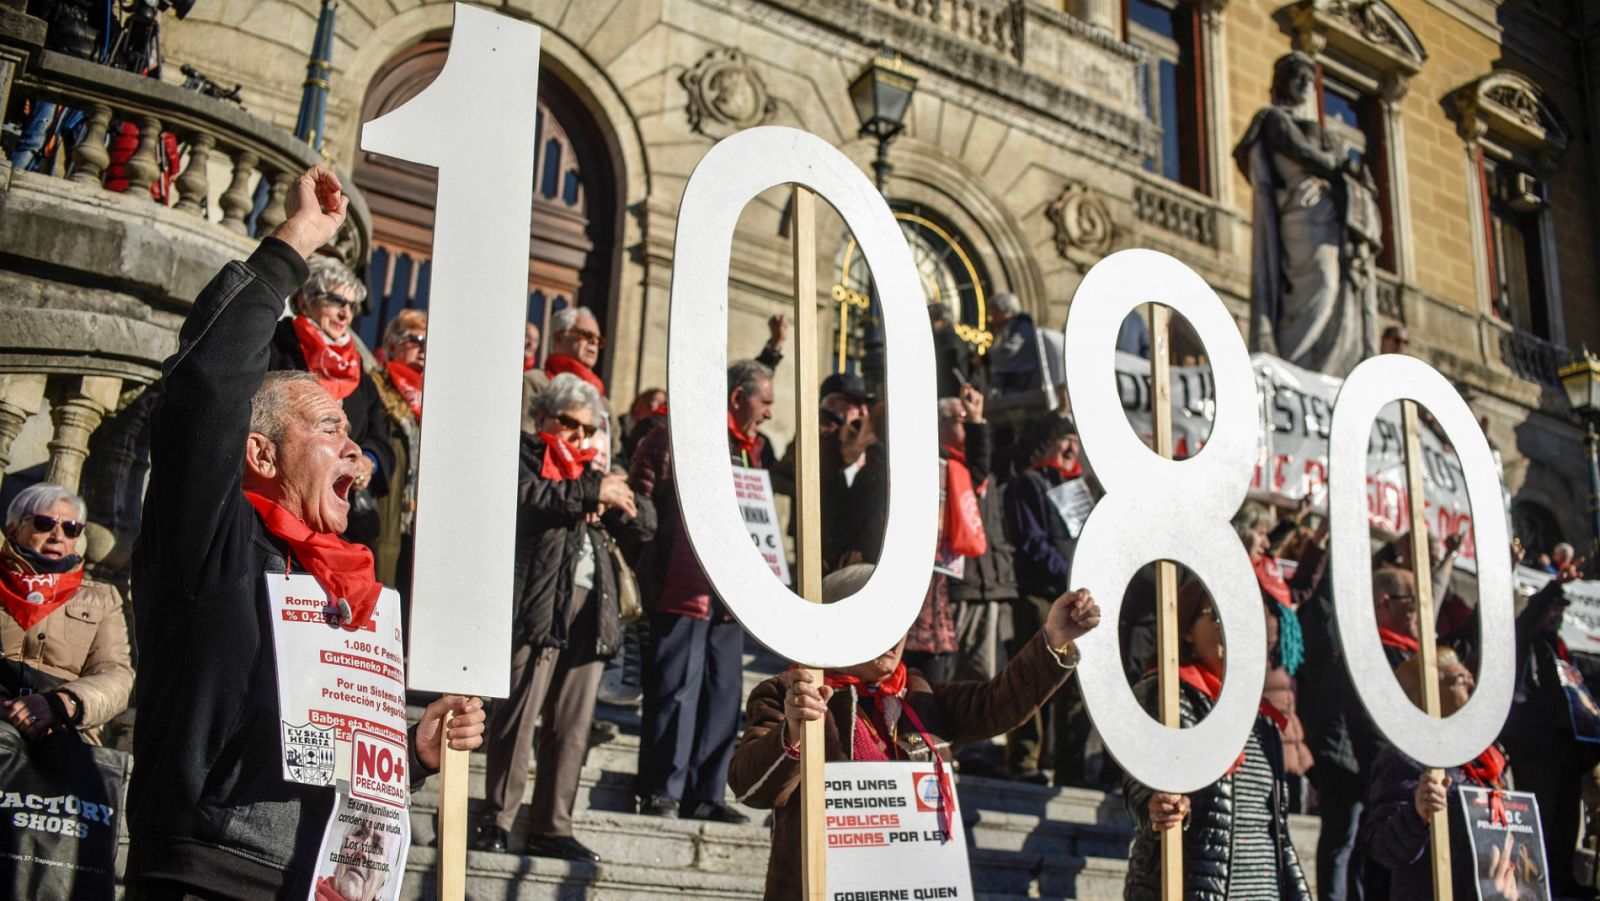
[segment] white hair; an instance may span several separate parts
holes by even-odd
[[[57,484],[42,481],[25,489],[18,494],[9,505],[6,516],[6,525],[8,529],[16,527],[25,516],[47,513],[54,506],[64,500],[72,502],[76,511],[75,518],[80,522],[86,520],[86,507],[81,497],[69,490]]]
[[[998,292],[991,297],[990,304],[995,310],[1003,313],[1008,317],[1017,315],[1022,312],[1021,302],[1016,294],[1009,292]]]
[[[553,335],[569,331],[575,327],[581,317],[586,316],[598,326],[598,320],[588,308],[580,306],[568,306],[554,312],[550,319],[550,329]]]
[[[293,386],[300,384],[321,385],[311,372],[300,370],[276,370],[268,373],[260,386],[252,396],[249,432],[262,435],[275,444],[281,441],[286,430],[286,411],[293,403]]]
[[[296,299],[297,308],[308,296],[332,293],[336,289],[349,288],[354,301],[359,305],[365,301],[368,292],[366,286],[349,267],[334,257],[318,254],[308,259],[309,276],[302,285]]]
[[[955,397],[945,397],[938,400],[938,414],[940,419],[949,420],[959,419],[962,415],[963,405],[960,399]]]
[[[532,404],[532,413],[555,418],[574,406],[586,406],[597,419],[605,414],[599,392],[588,382],[570,373],[561,373],[552,379],[544,390],[539,393]]]
[[[867,563],[857,563],[832,572],[822,580],[822,603],[832,603],[853,595],[862,589],[870,579],[875,570],[875,564]]]

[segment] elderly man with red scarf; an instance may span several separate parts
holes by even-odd
[[[728,768],[737,736],[739,708],[743,693],[742,670],[743,628],[711,588],[683,531],[667,429],[655,429],[641,442],[631,463],[630,484],[637,495],[654,500],[659,526],[655,540],[646,545],[637,568],[652,639],[643,666],[644,707],[636,788],[641,814],[740,823],[747,818],[723,802]],[[770,442],[757,428],[771,417],[775,400],[771,369],[753,360],[734,361],[728,368],[728,441],[732,465],[770,470],[776,457]]]
[[[136,694],[139,717],[128,798],[130,844],[126,868],[127,899],[304,898],[309,893],[319,843],[334,807],[333,791],[283,780],[276,668],[266,576],[298,569],[308,573],[341,604],[345,630],[370,624],[380,590],[369,549],[343,541],[353,485],[368,468],[339,403],[311,373],[268,372],[271,341],[285,299],[307,280],[307,258],[331,239],[344,219],[348,201],[334,172],[317,165],[300,176],[286,198],[287,217],[245,262],[230,262],[198,296],[180,332],[180,348],[165,364],[161,395],[151,417],[151,472],[133,570],[136,637],[142,654]],[[448,696],[430,704],[408,736],[409,773],[414,781],[439,767],[446,712],[456,713],[448,735],[451,748],[469,750],[481,744],[483,713],[480,700]]]
[[[1051,603],[1042,630],[1030,639],[995,678],[987,681],[935,682],[902,661],[903,638],[879,657],[851,667],[825,671],[823,685],[815,684],[811,672],[797,667],[763,682],[751,692],[746,713],[748,723],[729,774],[729,784],[742,804],[774,811],[765,895],[767,901],[801,897],[801,813],[798,792],[802,768],[799,744],[805,721],[824,720],[825,757],[829,761],[934,761],[937,768],[950,762],[952,746],[1001,734],[1019,725],[1048,700],[1074,670],[1080,657],[1074,642],[1099,624],[1100,610],[1088,590],[1063,593]],[[848,598],[866,584],[875,568],[873,564],[854,564],[830,574],[823,582],[824,603]]]

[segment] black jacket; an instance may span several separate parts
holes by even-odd
[[[173,880],[222,897],[304,899],[309,889],[314,859],[334,801],[330,789],[287,783],[282,779],[275,665],[264,574],[283,570],[287,551],[267,531],[241,492],[252,396],[268,371],[270,341],[285,299],[306,279],[306,264],[288,245],[268,237],[246,263],[230,262],[198,296],[180,332],[180,349],[164,365],[163,394],[152,414],[150,476],[133,564],[132,582],[141,665],[135,687],[139,717],[127,803],[130,840],[126,878]],[[412,753],[412,775],[425,773]]]
[[[1388,746],[1372,763],[1370,784],[1354,850],[1370,868],[1379,867],[1387,873],[1387,897],[1394,899],[1426,899],[1434,897],[1430,845],[1430,826],[1415,812],[1414,799],[1423,766],[1396,749]],[[1473,853],[1461,808],[1459,786],[1472,783],[1460,767],[1444,771],[1450,782],[1447,799],[1451,853],[1451,872],[1455,898],[1468,899],[1476,897],[1478,888],[1473,863]]]
[[[1000,486],[992,465],[993,441],[990,424],[986,423],[966,424],[965,454],[974,489],[984,488],[977,498],[988,548],[983,556],[966,559],[963,578],[949,581],[949,600],[979,602],[1013,600],[1018,596],[1013,557],[1015,550],[1006,534],[1004,510],[1004,486]]]
[[[1017,587],[1022,594],[1053,599],[1067,590],[1070,574],[1070,561],[1077,541],[1069,536],[1065,523],[1046,493],[1064,481],[1055,471],[1027,470],[1016,477],[1006,486],[1004,502],[1007,535],[1015,551],[1013,561]]]
[[[1230,774],[1190,796],[1191,812],[1183,827],[1184,897],[1187,901],[1224,901],[1228,893],[1232,850],[1233,778]],[[1277,726],[1259,713],[1253,729],[1275,777],[1273,839],[1279,853],[1280,897],[1289,901],[1310,901],[1311,896],[1288,830],[1288,799],[1283,777],[1283,753]],[[1154,901],[1160,897],[1161,870],[1159,834],[1151,826],[1147,807],[1153,790],[1128,777],[1124,784],[1124,805],[1137,826],[1130,853],[1124,896],[1127,901]],[[1180,683],[1180,723],[1190,728],[1213,708],[1211,700],[1186,684]],[[1152,673],[1135,685],[1134,692],[1152,715],[1156,712],[1157,679]]]
[[[1500,738],[1514,757],[1523,761],[1525,766],[1548,755],[1551,748],[1559,743],[1571,744],[1573,732],[1565,694],[1557,672],[1558,653],[1555,640],[1541,633],[1540,626],[1554,605],[1563,601],[1563,586],[1557,579],[1553,579],[1532,597],[1515,621],[1516,682],[1511,708]]]
[[[598,616],[596,645],[591,659],[609,659],[620,645],[621,632],[616,577],[606,545],[614,535],[625,535],[638,542],[648,541],[656,531],[655,511],[648,497],[635,497],[639,516],[626,519],[618,510],[609,510],[598,525],[587,523],[587,516],[597,510],[602,473],[591,469],[578,478],[556,481],[540,475],[546,448],[543,439],[526,433],[522,434],[514,596],[517,600],[514,642],[539,647],[566,647],[568,612],[585,533],[594,559],[593,586],[580,616]]]

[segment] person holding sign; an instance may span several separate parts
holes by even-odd
[[[308,897],[336,797],[332,787],[287,779],[277,655],[297,649],[275,647],[272,586],[300,567],[327,593],[304,612],[325,629],[329,609],[351,644],[384,643],[388,637],[369,630],[380,594],[370,550],[343,541],[355,482],[371,472],[338,401],[309,372],[268,373],[270,343],[285,300],[307,280],[307,259],[332,238],[346,215],[339,177],[319,164],[297,178],[286,197],[286,218],[245,262],[230,262],[198,296],[180,333],[180,350],[164,364],[162,395],[150,419],[152,462],[141,533],[132,564],[142,665],[136,685],[139,720],[128,800],[130,844],[125,874],[130,899]],[[447,696],[433,703],[382,759],[401,790],[439,768],[446,712],[455,713],[448,737],[451,749],[469,750],[481,744],[483,713],[479,699]]]
[[[1288,829],[1288,790],[1284,776],[1281,715],[1264,700],[1244,748],[1227,775],[1200,791],[1185,796],[1156,791],[1130,778],[1125,781],[1124,803],[1136,826],[1123,896],[1130,901],[1152,901],[1161,897],[1161,830],[1183,829],[1184,897],[1190,901],[1310,901],[1311,896]],[[1218,611],[1199,582],[1190,580],[1180,589],[1178,611],[1180,702],[1180,722],[1190,728],[1211,711],[1219,695],[1226,668],[1227,650]],[[1153,670],[1133,690],[1154,716],[1157,700],[1157,675]]]
[[[805,721],[824,720],[827,761],[934,761],[936,769],[951,760],[951,745],[995,736],[1016,727],[1044,705],[1076,667],[1080,656],[1074,642],[1099,624],[1100,611],[1089,591],[1082,590],[1059,595],[1050,606],[1041,631],[1025,644],[997,677],[987,682],[931,683],[901,660],[904,638],[878,657],[852,667],[826,671],[823,684],[816,684],[807,670],[796,667],[763,682],[752,691],[746,707],[747,724],[729,773],[729,784],[742,804],[774,811],[765,896],[768,901],[801,896],[800,739]],[[821,585],[824,604],[848,597],[865,585],[876,567],[858,563],[830,574]]]

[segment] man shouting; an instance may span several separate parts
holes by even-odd
[[[198,296],[181,330],[179,351],[165,363],[160,397],[151,418],[151,472],[132,575],[140,659],[133,771],[128,792],[130,847],[126,870],[129,901],[199,898],[306,898],[335,795],[330,789],[287,782],[282,776],[279,706],[266,574],[306,571],[336,600],[345,629],[368,623],[379,594],[370,551],[337,538],[347,527],[350,491],[365,467],[341,406],[306,372],[268,372],[269,346],[286,300],[308,278],[307,258],[331,239],[345,218],[348,201],[334,172],[319,165],[299,176],[286,199],[287,218],[244,263],[230,262]],[[407,739],[413,780],[438,769],[446,711],[457,714],[447,736],[452,748],[468,750],[481,744],[482,701],[448,696],[430,705]]]

